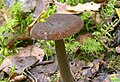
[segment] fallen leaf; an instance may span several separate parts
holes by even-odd
[[[85,66],[85,62],[84,61],[80,61],[80,60],[74,60],[74,61],[70,62],[70,68],[71,68],[72,74],[73,76],[77,82],[77,80],[80,80],[80,82],[82,82],[81,80],[83,80],[83,78],[81,78],[82,76],[81,74],[82,74],[82,67]],[[83,82],[84,82],[84,81]]]
[[[88,77],[93,77],[94,74],[98,72],[99,68],[100,64],[101,66],[101,61],[103,60],[97,59],[95,60],[91,63],[89,63],[87,68],[83,67],[82,74],[83,75],[87,76]]]
[[[70,11],[82,12],[87,11],[98,11],[101,6],[99,6],[101,5],[93,2],[88,2],[84,4],[80,4],[80,3],[76,6],[72,7],[72,6],[67,7],[67,9],[65,10]]]
[[[18,53],[17,54],[18,57],[25,57],[30,56],[34,56],[38,59],[40,60],[38,61],[42,61],[45,54],[44,55],[44,50],[34,45],[30,45],[28,46],[23,48],[23,47],[19,49]]]
[[[82,75],[89,77],[92,77],[93,73],[92,74],[92,69],[90,68],[86,69],[83,69],[82,71]]]
[[[36,74],[33,75],[37,78],[37,82],[49,82],[50,80],[51,79],[44,74],[40,74],[36,73]]]
[[[57,63],[54,62],[49,64],[43,65],[39,65],[30,70],[30,72],[34,74],[34,73],[38,73],[38,74],[42,73],[46,74],[44,73],[53,74],[58,70],[58,68]]]
[[[78,5],[74,6],[67,5],[66,3],[62,3],[57,1],[58,0],[54,0],[55,4],[57,8],[57,13],[68,14],[78,14],[85,11],[98,11],[101,6],[102,5],[92,2],[88,2],[84,4],[79,3]]]
[[[42,66],[42,64],[35,67],[30,70],[30,71],[34,76],[35,77],[37,78],[38,82],[50,82],[51,79],[53,79],[53,75],[54,75],[57,70],[58,72],[58,67],[56,62],[53,62],[49,64],[43,64]],[[49,61],[48,60],[48,62],[49,62]]]
[[[27,68],[31,66],[37,62],[39,61],[36,57],[32,56],[24,57],[25,58],[21,57],[10,56],[6,58],[5,58],[0,66],[0,70],[1,70],[8,74],[9,76],[10,74],[10,69],[14,68],[15,67],[16,68],[14,73],[16,74],[20,74],[24,72],[23,71]]]
[[[88,81],[93,82],[109,82],[109,78],[107,73],[100,73],[102,72],[98,73],[100,69],[99,68],[102,64],[103,66],[104,61],[100,59],[96,59],[92,62],[86,63],[82,61],[78,60],[73,60],[75,61],[70,62],[70,67],[74,77],[76,81],[77,82],[90,82]]]

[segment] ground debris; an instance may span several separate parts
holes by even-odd
[[[25,57],[30,56],[34,56],[38,59],[40,60],[38,61],[42,61],[45,54],[44,55],[44,50],[34,45],[30,45],[26,47],[22,47],[17,50],[19,50],[17,54],[19,57]]]
[[[50,82],[48,81],[52,80],[56,78],[56,72],[58,71],[58,67],[56,63],[57,62],[53,62],[49,64],[38,65],[29,71],[37,78],[38,82]],[[44,61],[43,60],[43,62],[44,62]]]
[[[76,81],[77,82],[110,82],[110,78],[108,77],[108,73],[104,72],[101,72],[101,68],[100,70],[101,65],[105,64],[103,60],[99,59],[95,59],[94,61],[86,64],[85,62],[77,60],[73,60],[75,61],[71,62],[70,67],[71,65],[71,69],[73,73],[74,77]],[[102,71],[104,71],[103,69]]]
[[[25,69],[29,67],[39,61],[38,60],[37,58],[33,56],[29,56],[24,58],[22,57],[17,57],[11,56],[6,58],[5,58],[1,65],[0,66],[0,70],[4,71],[6,73],[9,75],[10,75],[10,69],[11,69],[15,67],[15,73],[19,74],[23,74],[22,73],[24,70]]]

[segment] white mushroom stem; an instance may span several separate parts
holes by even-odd
[[[61,76],[61,77],[63,81],[64,82],[74,82],[74,79],[71,73],[70,68],[68,63],[67,58],[65,47],[63,39],[59,40],[55,40],[55,45],[57,57],[58,64]]]

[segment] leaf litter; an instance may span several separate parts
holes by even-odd
[[[34,45],[30,45],[28,46],[19,48],[18,50],[19,50],[17,54],[19,57],[33,56],[34,56],[41,61],[42,61],[45,54],[44,55],[44,50]]]
[[[34,45],[30,45],[21,49],[19,49],[19,51],[17,55],[15,56],[10,56],[5,58],[0,66],[0,70],[3,74],[3,72],[5,73],[9,76],[10,80],[12,80],[17,81],[18,79],[23,80],[24,78],[24,80],[28,78],[26,78],[27,76],[30,80],[31,76],[35,76],[31,78],[37,78],[38,82],[46,82],[51,79],[47,79],[50,78],[51,75],[55,75],[54,74],[58,69],[57,63],[53,61],[42,61],[44,56],[44,52],[43,50],[39,48]],[[10,70],[14,68],[15,66],[15,68],[12,75],[10,75]],[[2,73],[0,78],[3,78],[4,76]],[[31,80],[27,82],[30,82],[34,79]],[[55,78],[54,76],[53,78]]]
[[[44,53],[45,52],[41,49],[33,45],[32,45],[19,49],[18,55],[16,56],[12,56],[5,58],[3,62],[0,66],[0,78],[2,78],[4,77],[2,73],[8,73],[6,74],[10,75],[10,70],[15,67],[15,69],[14,73],[10,79],[16,80],[14,79],[20,75],[27,76],[25,79],[29,79],[32,78],[32,79],[28,81],[23,81],[26,82],[35,82],[37,78],[37,81],[40,82],[48,82],[52,79],[56,79],[54,78],[59,77],[61,76],[57,75],[58,69],[57,63],[53,61],[43,61]],[[76,81],[77,82],[112,82],[109,80],[113,80],[112,81],[116,78],[120,78],[120,74],[119,71],[115,72],[113,73],[115,74],[111,74],[105,71],[104,68],[106,68],[108,62],[102,59],[96,59],[92,62],[86,63],[82,61],[78,60],[74,60],[71,62],[70,63],[71,70]],[[55,2],[55,3],[57,7],[57,11],[58,13],[69,14],[77,14],[85,11],[86,10],[90,11],[95,6],[91,6],[90,8],[90,9],[85,7],[86,9],[83,8],[83,10],[79,8],[84,5],[78,4],[77,6],[73,6],[75,7],[65,4],[66,3]],[[120,53],[119,40],[119,32],[117,32],[117,33],[115,36],[115,41],[117,45],[114,45],[116,53]],[[91,34],[87,34],[82,36],[81,41],[85,41],[83,40],[87,38],[92,36],[91,35]],[[45,8],[41,8],[40,10],[41,10],[40,12],[48,7],[49,2],[44,2],[48,4],[44,4],[43,2],[42,6],[43,4]],[[95,11],[98,11],[100,4],[97,4],[98,7],[96,7]],[[40,7],[36,8],[35,12],[36,11],[38,11]],[[44,0],[47,1],[49,1],[50,0]],[[91,5],[91,3],[87,3],[89,4]],[[33,14],[37,15],[36,13]],[[45,1],[43,0],[41,0],[41,1]],[[58,82],[58,80],[55,81]],[[51,0],[50,1],[50,2],[51,4]],[[38,4],[39,6],[39,3]],[[79,41],[79,38],[78,39]],[[24,72],[26,73],[23,73]]]

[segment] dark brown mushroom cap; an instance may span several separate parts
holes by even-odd
[[[75,34],[80,31],[83,26],[83,22],[82,19],[81,21],[79,17],[75,15],[65,14],[55,14],[47,18],[46,22],[42,23],[36,23],[32,28],[30,32],[31,37],[35,39],[50,40],[59,40],[64,38],[68,36],[70,36],[74,34]]]

